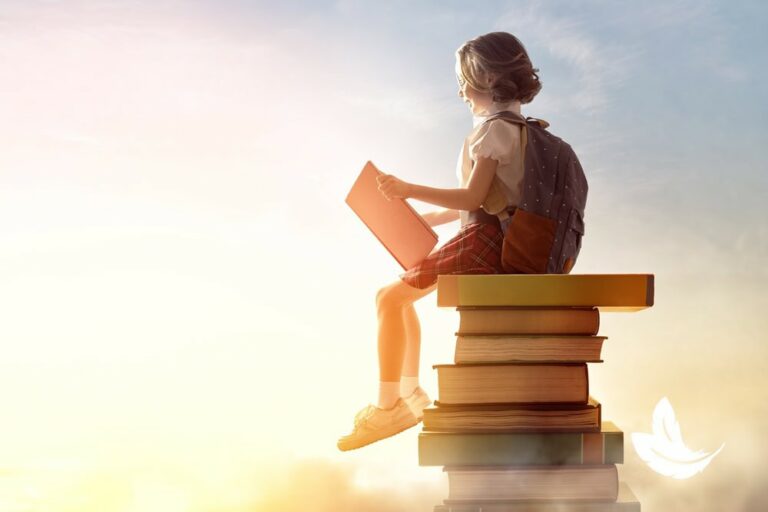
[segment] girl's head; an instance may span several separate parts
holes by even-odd
[[[461,89],[459,93],[470,105],[474,111],[485,102],[508,103],[515,100],[529,104],[542,88],[537,74],[538,69],[534,68],[522,43],[514,35],[504,32],[493,32],[468,41],[459,48],[456,53],[457,64],[456,69]]]

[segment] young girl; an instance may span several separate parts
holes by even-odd
[[[401,279],[381,289],[376,298],[379,325],[378,342],[380,381],[378,402],[363,409],[356,415],[352,432],[338,440],[340,450],[355,449],[393,435],[417,424],[423,416],[422,410],[432,402],[418,385],[420,327],[413,303],[435,290],[438,274],[479,274],[502,273],[501,254],[503,235],[496,213],[517,206],[523,174],[520,126],[500,119],[484,122],[487,117],[504,110],[520,114],[520,105],[531,101],[541,89],[541,84],[524,47],[516,37],[504,32],[495,32],[478,37],[463,44],[456,52],[456,71],[459,87],[458,93],[475,117],[475,127],[465,139],[457,166],[460,188],[440,189],[409,183],[390,175],[379,177],[379,189],[386,198],[413,198],[444,208],[423,216],[434,227],[460,218],[462,227],[457,235],[424,259],[420,264],[401,275]],[[486,213],[492,195],[499,206]]]

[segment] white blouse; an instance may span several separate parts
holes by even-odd
[[[521,196],[523,173],[523,163],[521,149],[521,126],[499,119],[484,123],[487,117],[501,111],[509,111],[520,114],[520,101],[503,104],[493,103],[489,109],[474,118],[474,128],[464,141],[457,165],[457,171],[460,187],[466,187],[470,177],[474,162],[481,156],[499,161],[491,191],[496,188],[501,197],[495,201],[489,196],[482,206],[488,213],[495,214],[505,208],[517,205]],[[460,211],[461,225],[466,224],[468,212]]]

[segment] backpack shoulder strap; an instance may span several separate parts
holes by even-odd
[[[522,125],[525,125],[531,122],[535,122],[542,128],[547,128],[551,125],[545,120],[532,117],[524,117],[521,115],[511,111],[501,111],[487,117],[484,121],[484,123],[496,119],[500,119]]]
[[[521,115],[511,111],[501,111],[487,117],[484,122],[488,122],[495,119],[500,119],[518,124],[525,125],[527,120]]]
[[[540,128],[545,129],[551,125],[546,120],[530,117],[524,117],[521,115],[511,111],[502,111],[487,117],[484,123],[486,123],[492,120],[499,119],[516,124],[521,125],[521,148],[523,163],[525,160],[525,153],[527,146],[527,128],[530,123],[536,123]]]
[[[546,121],[545,120],[531,117],[526,117],[526,121],[530,122],[534,122],[538,124],[541,128],[545,128],[545,129],[551,125]]]
[[[525,169],[525,159],[527,143],[527,119],[517,113],[509,111],[502,111],[487,117],[484,123],[486,123],[492,120],[498,119],[522,126],[521,127],[521,158],[523,165],[523,169]],[[496,215],[504,228],[506,226],[506,222],[510,217],[509,213],[505,208],[496,214]]]
[[[502,111],[487,117],[484,123],[486,123],[492,120],[499,119],[516,124],[521,125],[521,158],[524,166],[525,164],[525,157],[527,145],[527,126],[529,121],[534,121],[539,123],[544,128],[550,125],[545,121],[529,117],[525,118],[521,115],[511,111]]]

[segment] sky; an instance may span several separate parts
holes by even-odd
[[[545,86],[523,113],[550,121],[550,130],[574,146],[589,180],[585,239],[574,273],[654,273],[657,303],[641,313],[603,315],[604,364],[590,366],[591,394],[603,403],[604,416],[628,432],[649,432],[654,405],[666,395],[676,410],[688,446],[709,451],[726,446],[701,475],[679,482],[652,472],[635,454],[627,435],[621,478],[630,484],[646,510],[757,510],[768,506],[764,433],[768,427],[768,299],[768,201],[768,103],[764,93],[767,7],[758,1],[543,2],[456,2],[36,1],[0,0],[0,399],[4,412],[0,453],[0,511],[232,512],[270,510],[429,510],[448,493],[441,468],[419,468],[416,456],[417,428],[357,452],[341,454],[334,445],[357,411],[377,397],[375,292],[401,271],[343,202],[365,161],[414,183],[454,188],[456,157],[473,119],[457,95],[453,53],[465,40],[495,30],[509,31],[523,40]],[[423,329],[421,384],[434,399],[438,391],[431,365],[452,361],[456,312],[436,307],[434,294],[417,304]],[[438,228],[442,240],[452,237],[457,225]]]

